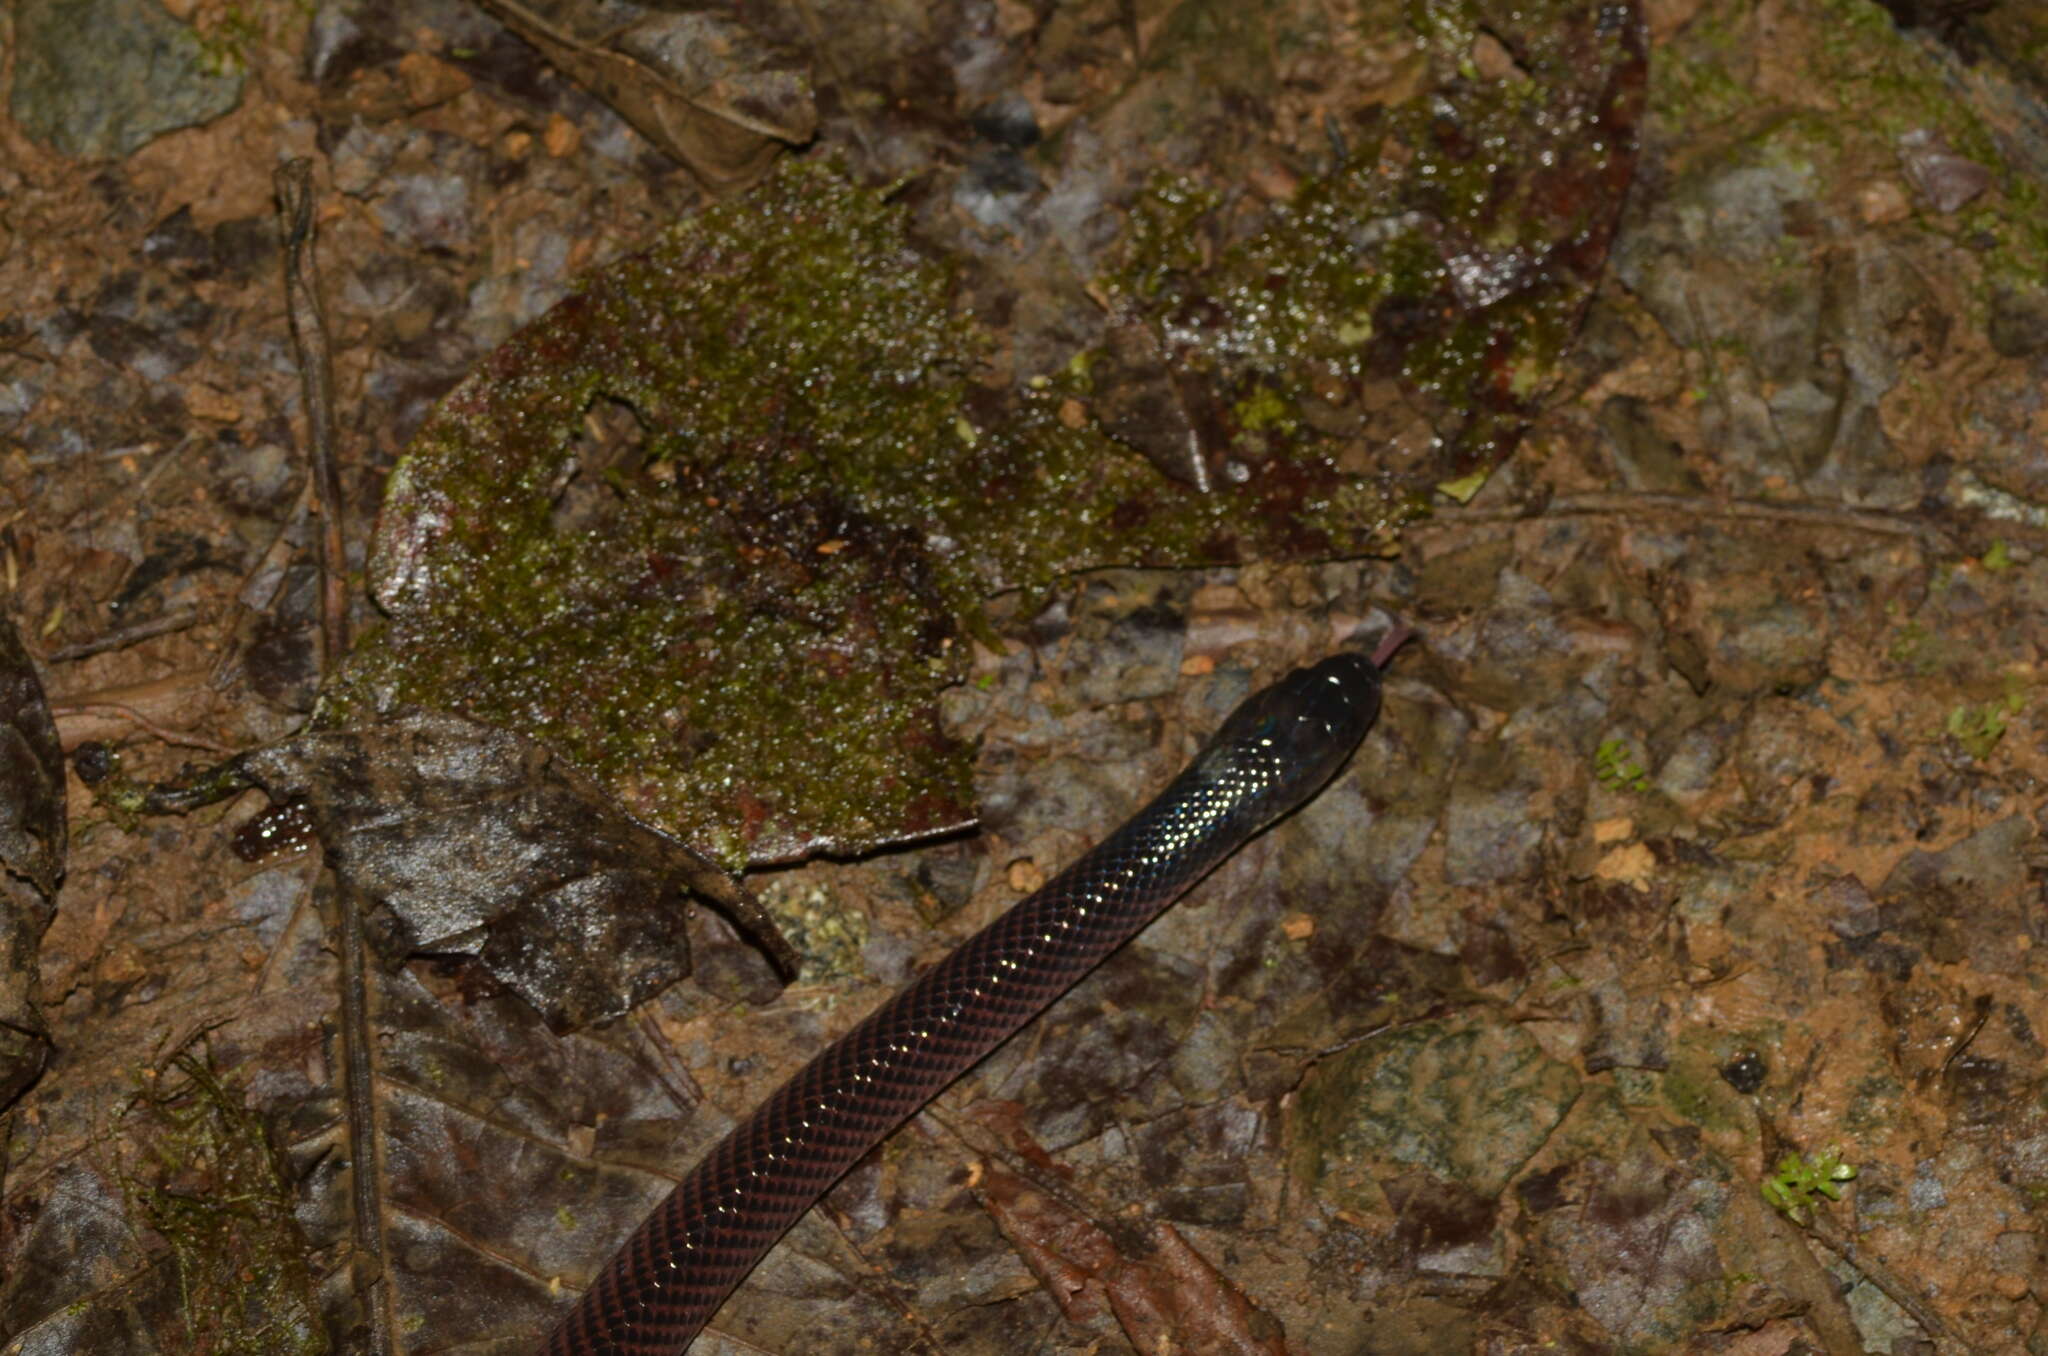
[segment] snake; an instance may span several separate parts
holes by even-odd
[[[1397,627],[1370,657],[1346,650],[1294,671],[1243,700],[1171,784],[1095,847],[917,977],[803,1067],[703,1158],[625,1242],[551,1332],[544,1356],[680,1356],[757,1261],[852,1166],[922,1106],[1046,1008],[1228,856],[1317,792],[1349,757],[1379,712],[1382,669],[1408,633]]]

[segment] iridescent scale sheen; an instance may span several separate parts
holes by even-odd
[[[762,1255],[850,1167],[921,1106],[1045,1008],[1250,837],[1315,793],[1348,757],[1378,712],[1381,675],[1370,660],[1347,652],[1295,672],[1243,702],[1185,772],[1108,839],[927,971],[804,1067],[713,1150],[635,1232],[551,1335],[545,1356],[678,1356]]]

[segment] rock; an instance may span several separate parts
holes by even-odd
[[[20,0],[14,24],[17,47],[11,113],[30,137],[80,159],[125,157],[164,133],[206,123],[230,111],[240,100],[245,75],[239,70],[224,70],[222,58],[207,54],[194,30],[170,17],[158,0]]]

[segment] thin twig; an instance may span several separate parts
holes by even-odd
[[[83,716],[111,717],[135,725],[168,742],[220,752],[232,752],[197,735],[173,732],[158,724],[156,717],[145,713],[154,710],[159,715],[179,709],[183,700],[206,693],[202,674],[185,671],[142,683],[99,688],[69,694],[53,695],[48,700],[53,717],[58,718],[63,745],[68,751],[84,740],[115,737],[95,730],[79,731],[61,728],[67,719]]]
[[[1517,508],[1446,508],[1404,526],[1404,532],[1452,529],[1484,524],[1569,517],[1616,517],[1666,515],[1843,529],[1874,535],[1916,538],[1952,553],[1958,550],[1944,530],[1920,517],[1816,503],[1786,503],[1670,493],[1596,492],[1578,495],[1559,495],[1532,515]]]
[[[1397,623],[1382,639],[1369,660],[1375,668],[1384,670],[1394,655],[1414,634],[1413,628],[1403,623]]]
[[[1967,1030],[1952,1046],[1943,1060],[1939,1072],[1939,1077],[1944,1080],[1948,1079],[1956,1062],[1982,1032],[1987,1023],[1992,1010],[1992,998],[1988,993],[1979,995],[1973,1002],[1973,1021]]]
[[[370,1311],[381,1316],[380,1298],[384,1290],[384,1243],[381,1225],[381,1170],[373,1079],[373,1055],[369,1040],[370,1023],[366,945],[362,918],[364,903],[356,886],[343,881],[339,887],[342,1028],[347,1110],[352,1145],[351,1180],[356,1254],[355,1286]]]
[[[147,498],[158,482],[175,466],[188,448],[198,445],[200,440],[197,434],[189,433],[167,452],[159,454],[130,491],[130,497],[138,504]]]
[[[838,56],[843,44],[832,39],[815,5],[805,0],[797,0],[793,7],[810,38],[810,50],[830,74],[830,83],[843,90],[855,88]],[[870,125],[871,119],[862,101],[856,98],[845,98],[842,105],[847,111],[849,126],[871,169],[885,162],[876,150],[876,137]]]
[[[97,714],[114,716],[132,723],[163,742],[179,746],[196,748],[226,756],[236,750],[196,734],[171,730],[157,724],[132,706],[116,702],[51,703],[53,719],[69,715]]]
[[[332,673],[347,651],[347,580],[342,499],[336,449],[331,344],[320,300],[313,249],[314,227],[310,162],[300,157],[279,168],[275,182],[286,247],[285,294],[304,390],[311,477],[316,508],[321,517],[322,619],[322,672]],[[344,1052],[347,1114],[352,1154],[351,1174],[355,1259],[353,1282],[371,1324],[373,1346],[380,1350],[391,1343],[390,1286],[385,1272],[379,1127],[376,1112],[368,971],[361,891],[344,880],[339,889],[342,1042]]]
[[[147,639],[184,630],[196,621],[198,614],[196,607],[184,606],[158,616],[102,635],[93,639],[61,647],[50,652],[47,660],[52,663],[70,662],[112,650],[120,649]]]
[[[347,651],[347,579],[342,498],[336,444],[331,343],[320,299],[314,251],[313,199],[310,161],[297,157],[279,168],[274,179],[285,238],[285,285],[287,308],[301,376],[307,423],[308,452],[317,508],[322,520],[321,546],[323,671],[333,671]]]
[[[150,463],[136,481],[118,494],[86,504],[67,520],[67,525],[74,528],[121,519],[132,518],[162,478],[177,465],[187,450],[200,444],[201,438],[195,433],[188,433],[167,450],[160,450],[152,443],[110,449],[100,455],[105,459],[126,459],[144,452],[151,457]]]
[[[1852,1238],[1839,1233],[1816,1212],[1806,1231],[1868,1280],[1913,1318],[1944,1356],[1963,1356],[1978,1349],[1967,1341],[1939,1314],[1932,1309],[1921,1292],[1896,1274],[1882,1260],[1863,1253]]]

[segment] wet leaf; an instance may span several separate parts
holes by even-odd
[[[1371,1208],[1381,1190],[1380,1177],[1412,1168],[1487,1196],[1498,1192],[1542,1145],[1579,1095],[1581,1080],[1569,1066],[1549,1058],[1521,1027],[1477,1018],[1452,1021],[1427,1021],[1382,1034],[1319,1066],[1301,1091],[1302,1135],[1297,1153],[1304,1181],[1357,1209]]]
[[[414,712],[371,726],[303,735],[244,757],[243,769],[277,799],[306,802],[338,873],[375,903],[369,923],[381,951],[395,960],[421,953],[473,956],[498,980],[537,1009],[558,1032],[619,1016],[689,972],[685,892],[712,899],[752,933],[789,974],[798,960],[748,893],[690,850],[628,817],[582,773],[529,740],[454,715]]]
[[[816,113],[805,63],[718,7],[642,6],[617,0],[480,0],[486,8],[619,113],[714,192],[737,190],[759,178],[784,146],[808,142],[816,131]]]
[[[1168,1223],[1157,1223],[1148,1234],[1149,1255],[1132,1256],[1103,1227],[1002,1168],[983,1162],[982,1198],[995,1221],[1072,1323],[1087,1325],[1107,1308],[1137,1351],[1174,1351],[1196,1356],[1285,1356],[1288,1347],[1278,1321],[1257,1307]]]
[[[5,1282],[0,1288],[0,1331],[27,1336],[20,1349],[30,1353],[118,1353],[151,1349],[153,1334],[168,1330],[179,1321],[175,1279],[166,1267],[142,1273],[143,1259],[124,1217],[125,1201],[117,1183],[84,1162],[74,1160],[24,1188],[11,1176],[9,1204],[13,1236]],[[133,1276],[133,1280],[110,1295],[94,1294],[85,1277]],[[83,1303],[88,1296],[112,1302]]]
[[[0,866],[32,883],[46,900],[53,900],[64,871],[66,828],[63,757],[54,724],[33,664],[12,623],[0,616]]]
[[[0,1109],[10,1105],[40,1072],[49,1053],[48,1029],[40,1006],[38,946],[54,912],[56,892],[64,871],[66,844],[66,807],[62,749],[36,671],[12,623],[0,615]]]

